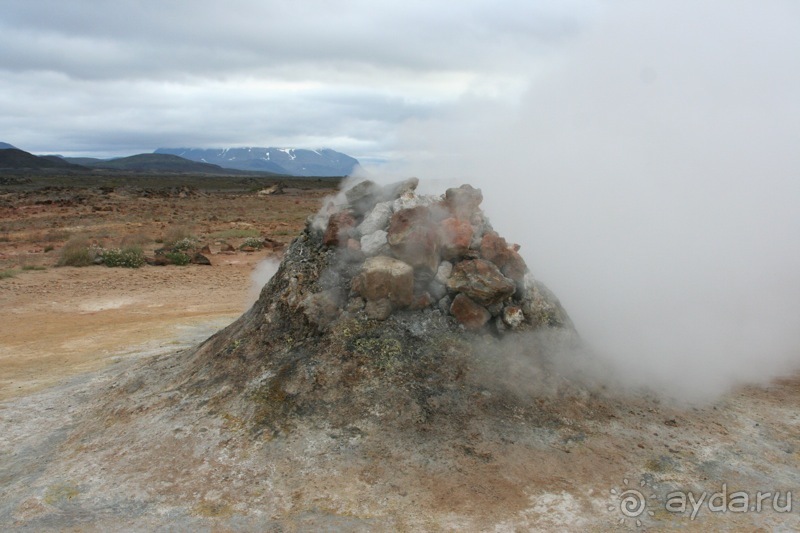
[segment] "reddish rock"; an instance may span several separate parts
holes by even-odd
[[[510,254],[506,263],[501,269],[501,271],[504,275],[518,283],[522,282],[527,271],[527,266],[524,260],[518,252],[513,249],[509,249]]]
[[[353,291],[359,294],[368,301],[377,301],[386,298],[398,307],[408,307],[413,301],[414,276],[413,267],[399,260],[385,256],[368,257],[364,262],[361,273],[353,279],[351,287]]]
[[[447,284],[449,289],[465,294],[481,305],[492,305],[504,300],[515,292],[516,286],[514,281],[504,276],[494,263],[480,259],[461,261],[455,265]]]
[[[505,239],[501,237],[494,231],[488,231],[482,238],[480,246],[480,255],[485,259],[492,262],[500,268],[504,267],[509,260],[513,251],[508,245]]]
[[[398,211],[391,217],[387,238],[393,254],[399,259],[415,268],[423,267],[435,272],[439,264],[439,245],[437,231],[430,211],[425,205],[413,208]]]
[[[227,243],[222,243],[220,251],[224,253],[235,253],[235,249],[232,245]]]
[[[459,218],[469,219],[478,208],[483,199],[481,190],[473,188],[472,186],[466,184],[456,188],[451,188],[446,190],[445,195],[445,204],[453,215]]]
[[[327,246],[335,246],[342,242],[346,242],[346,233],[351,229],[355,227],[356,223],[355,218],[348,211],[343,211],[331,215],[329,219],[327,228],[323,237],[323,244]]]
[[[272,239],[267,237],[262,240],[264,249],[268,249],[277,250],[282,248],[283,244],[278,241]]]
[[[199,251],[199,253],[207,255],[209,255],[212,253],[208,244],[205,244]]]
[[[457,294],[450,306],[450,313],[462,324],[469,329],[477,330],[483,327],[490,319],[491,315],[486,309],[464,294]]]
[[[431,306],[434,302],[433,298],[429,292],[425,291],[415,296],[409,309],[415,310],[419,310],[424,309]]]
[[[438,229],[442,258],[449,259],[457,258],[464,255],[468,250],[474,234],[474,230],[471,224],[467,221],[453,217],[449,217],[441,222]]]
[[[211,266],[211,261],[204,255],[198,252],[192,256],[191,261],[192,264],[201,265]]]
[[[368,318],[375,320],[386,320],[391,314],[393,309],[391,301],[385,297],[384,299],[367,301],[364,309]]]

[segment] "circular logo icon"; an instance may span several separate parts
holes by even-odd
[[[613,504],[608,506],[608,511],[617,512],[622,515],[618,520],[619,524],[624,524],[629,519],[634,522],[637,527],[641,527],[643,524],[641,519],[642,515],[653,517],[655,512],[647,509],[648,498],[641,491],[636,488],[629,488],[629,479],[623,479],[623,488],[612,488],[610,491],[612,496]],[[646,487],[646,483],[643,479],[640,483],[640,488]],[[654,495],[649,495],[650,500],[657,497]]]

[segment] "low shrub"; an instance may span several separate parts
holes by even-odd
[[[0,270],[0,279],[6,279],[11,278],[16,276],[18,272],[16,270],[12,269],[7,269],[5,270]]]
[[[89,239],[85,236],[80,235],[71,237],[65,244],[61,250],[60,256],[56,266],[65,266],[81,267],[93,265],[96,255],[96,250],[90,246]]]
[[[192,238],[184,238],[172,244],[170,248],[174,251],[178,251],[183,252],[197,248],[197,241]]]
[[[132,247],[108,249],[103,252],[103,263],[109,267],[138,268],[145,264],[145,257],[141,248],[136,246],[130,246]]]
[[[173,250],[166,253],[165,256],[172,264],[180,266],[184,266],[190,264],[191,259],[189,255],[180,251]]]
[[[188,228],[184,226],[175,226],[168,228],[161,240],[166,247],[173,248],[178,242],[185,241],[189,241],[194,242],[192,235]]]
[[[263,246],[263,240],[259,238],[251,237],[246,239],[245,239],[240,248],[249,247],[257,249],[261,249]]]

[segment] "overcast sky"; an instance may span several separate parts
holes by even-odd
[[[110,155],[149,151],[162,146],[224,147],[261,146],[331,147],[367,160],[404,157],[396,151],[398,128],[412,120],[426,119],[466,97],[505,102],[513,101],[597,15],[601,8],[590,0],[500,2],[477,0],[456,2],[401,0],[188,1],[122,0],[2,0],[0,22],[0,139],[30,151]]]

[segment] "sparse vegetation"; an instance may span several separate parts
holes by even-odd
[[[232,228],[232,229],[220,231],[211,234],[211,237],[217,239],[228,239],[245,238],[258,237],[261,232],[255,229],[237,228]]]
[[[253,248],[259,250],[263,247],[263,240],[259,238],[254,237],[250,237],[245,239],[240,248]]]
[[[6,279],[11,278],[16,276],[18,272],[16,270],[12,269],[8,269],[4,270],[0,270],[0,280],[2,279]]]
[[[183,252],[174,250],[166,253],[165,256],[172,264],[179,266],[185,266],[189,264],[191,260],[190,256]]]
[[[145,257],[142,248],[135,245],[123,248],[116,248],[104,250],[103,255],[103,262],[107,267],[139,268],[145,264]]]
[[[47,269],[47,267],[39,265],[26,265],[22,266],[22,271],[43,271]]]
[[[195,249],[197,246],[197,241],[192,238],[185,238],[173,243],[171,247],[172,251],[183,251],[183,252]]]
[[[84,235],[78,235],[70,238],[61,250],[60,257],[56,266],[65,266],[82,267],[94,264],[95,255],[94,250],[90,248],[89,238]]]
[[[180,225],[178,226],[173,226],[167,229],[162,239],[163,244],[167,247],[174,248],[178,242],[194,241],[191,231],[185,226]]]

